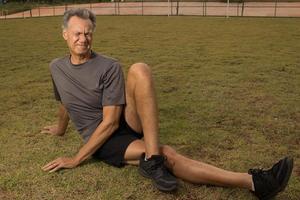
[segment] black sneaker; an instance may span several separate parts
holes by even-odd
[[[151,178],[153,182],[154,185],[160,190],[166,192],[170,192],[176,189],[177,189],[177,181],[175,177],[170,173],[164,165],[165,158],[163,156],[159,155],[152,155],[151,158],[147,159],[147,161],[145,161],[145,153],[143,153],[140,158],[139,171],[141,175],[147,178]]]
[[[267,170],[259,169],[250,169],[248,173],[252,175],[252,177],[255,189],[254,193],[258,198],[262,200],[266,200],[270,199],[274,197],[280,192],[284,190],[287,184],[291,174],[293,167],[293,159],[291,158],[285,157],[285,158],[279,161],[278,163],[274,164],[272,168]]]

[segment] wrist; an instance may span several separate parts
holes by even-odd
[[[64,129],[58,128],[56,134],[56,135],[61,136],[63,136],[64,135],[66,130]]]
[[[75,165],[77,166],[81,163],[81,159],[77,156],[76,155],[73,159]]]
[[[65,132],[61,132],[59,131],[55,134],[58,136],[62,136],[66,133]]]

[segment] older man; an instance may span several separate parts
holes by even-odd
[[[278,162],[269,170],[250,169],[248,173],[238,173],[225,170],[197,161],[190,159],[179,154],[169,146],[159,144],[158,137],[158,114],[153,82],[150,69],[146,64],[138,63],[131,66],[128,73],[126,84],[124,80],[122,70],[119,63],[114,59],[96,53],[91,50],[93,35],[96,24],[96,20],[94,14],[85,9],[68,10],[64,15],[63,28],[63,37],[66,41],[71,55],[51,61],[50,67],[56,100],[60,101],[59,116],[58,124],[44,127],[41,132],[60,136],[64,135],[70,118],[83,138],[85,143],[74,157],[61,157],[45,165],[42,170],[53,172],[63,168],[73,168],[92,156],[116,167],[121,167],[127,164],[139,165],[139,170],[142,175],[152,179],[155,186],[161,191],[171,191],[177,189],[177,181],[175,177],[194,183],[211,184],[221,186],[230,186],[246,188],[252,191],[261,199],[271,198],[284,189],[287,184],[293,168],[293,159],[286,157]]]

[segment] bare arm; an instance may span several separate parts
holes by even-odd
[[[60,104],[58,114],[58,123],[54,125],[49,126],[45,126],[42,130],[41,133],[51,134],[52,135],[63,136],[65,133],[68,125],[69,119],[69,117],[66,108],[62,105],[64,104]]]
[[[53,172],[58,170],[62,168],[71,168],[75,167],[91,156],[111,135],[118,127],[119,125],[120,116],[122,111],[122,106],[105,106],[103,109],[103,120],[94,132],[86,144],[82,147],[74,158],[68,158],[62,157],[55,160],[49,163],[42,168],[44,171],[48,171]]]
[[[91,156],[97,149],[103,145],[103,144],[119,126],[120,115],[121,115],[122,110],[122,106],[105,106],[103,109],[103,120],[94,132],[88,141],[79,151],[75,157],[75,161],[79,164]]]

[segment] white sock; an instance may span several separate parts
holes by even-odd
[[[252,191],[254,192],[255,191],[254,182],[252,180]]]

